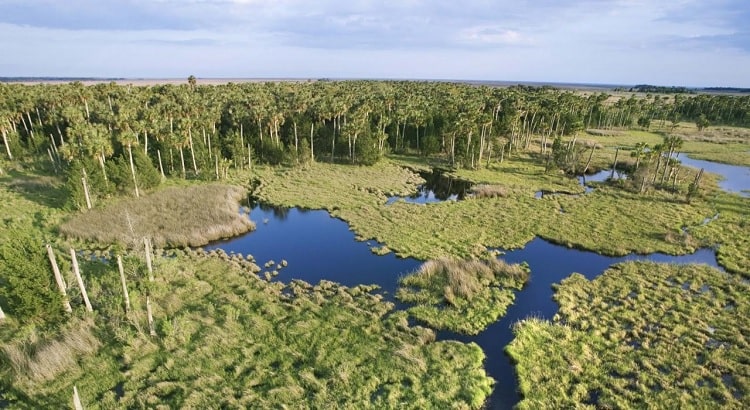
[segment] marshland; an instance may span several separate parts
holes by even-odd
[[[225,407],[469,408],[610,407],[747,407],[750,403],[748,331],[750,258],[750,96],[698,94],[672,99],[656,94],[562,90],[549,87],[491,87],[447,82],[309,81],[201,85],[196,83],[144,85],[84,84],[34,85],[0,84],[0,213],[3,217],[0,238],[0,408],[69,407],[74,393],[86,408]],[[606,175],[584,184],[580,176]]]

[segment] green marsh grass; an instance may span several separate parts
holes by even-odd
[[[586,280],[582,275],[574,274],[557,285],[555,297],[561,308],[553,323],[531,318],[519,323],[514,330],[516,337],[506,350],[517,364],[520,390],[524,397],[518,408],[531,409],[546,407],[566,408],[583,407],[612,408],[747,408],[750,403],[750,344],[745,320],[750,312],[750,285],[736,276],[702,265],[674,265],[643,262],[630,262],[615,265],[593,281]]]
[[[499,259],[475,260],[458,260],[443,258],[424,262],[417,271],[402,278],[396,296],[400,301],[416,304],[407,310],[413,317],[438,329],[445,329],[468,334],[477,334],[503,315],[514,300],[514,290],[519,290],[528,279],[529,271],[519,264],[510,265]]]
[[[42,381],[26,378],[20,381],[12,366],[2,367],[0,381],[12,406],[47,407],[69,402],[73,384],[77,385],[85,408],[131,408],[154,407],[187,408],[243,407],[266,408],[481,408],[494,383],[483,370],[484,354],[477,345],[454,342],[436,342],[433,330],[409,326],[405,312],[393,312],[393,304],[384,302],[373,286],[343,287],[327,280],[315,285],[295,280],[288,285],[263,282],[252,272],[258,267],[241,255],[179,250],[155,258],[156,280],[150,284],[134,258],[125,263],[133,308],[125,315],[118,297],[119,281],[115,266],[96,261],[81,261],[91,300],[98,302],[90,330],[102,347],[77,354],[75,361],[55,370],[54,379]],[[149,337],[144,302],[146,291],[150,293],[158,336]]]
[[[684,183],[678,192],[651,190],[644,194],[630,192],[616,185],[600,184],[594,192],[585,194],[575,178],[553,173],[545,174],[544,169],[529,157],[518,156],[490,169],[457,171],[460,177],[482,184],[500,185],[509,192],[507,196],[444,202],[424,205],[412,204],[401,201],[386,206],[387,193],[405,195],[414,190],[419,181],[414,173],[386,162],[371,169],[318,163],[306,170],[263,171],[256,174],[261,182],[255,193],[262,201],[277,205],[329,210],[332,215],[347,221],[360,238],[377,240],[399,256],[426,259],[448,256],[467,258],[486,255],[486,248],[518,249],[537,236],[567,246],[613,255],[660,252],[671,254],[683,254],[695,251],[697,247],[720,245],[717,250],[722,265],[735,272],[750,273],[750,259],[745,231],[748,224],[741,225],[750,215],[747,199],[721,192],[711,176],[705,175],[700,196],[689,204],[685,202]],[[581,194],[577,195],[556,195],[535,200],[534,193],[540,189]],[[715,215],[718,210],[722,216],[705,227],[697,228],[705,218]],[[673,236],[687,226],[691,237]],[[684,170],[685,180],[689,180],[696,170]],[[408,165],[407,157],[397,157],[398,164]],[[418,160],[414,166],[422,166]]]

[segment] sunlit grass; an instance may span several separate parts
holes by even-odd
[[[446,258],[427,261],[415,272],[401,279],[396,296],[401,301],[416,305],[408,309],[409,314],[432,327],[470,334],[477,334],[504,315],[508,307],[514,302],[514,290],[519,290],[528,279],[529,271],[520,265],[510,265],[501,260],[494,259],[480,260],[455,260]]]
[[[577,273],[562,281],[555,294],[561,310],[553,323],[532,319],[521,322],[515,329],[516,337],[506,350],[516,362],[520,389],[525,398],[518,407],[531,409],[546,406],[568,408],[585,405],[607,408],[637,407],[678,408],[746,408],[750,402],[750,350],[745,320],[750,312],[750,287],[739,278],[702,265],[682,266],[641,262],[618,264],[592,282]]]
[[[483,370],[484,355],[478,345],[453,342],[436,342],[433,330],[409,326],[405,312],[394,312],[392,303],[383,302],[372,286],[345,287],[324,281],[314,286],[297,280],[287,285],[265,282],[252,273],[257,267],[240,256],[207,255],[169,251],[170,257],[155,258],[156,282],[149,283],[131,258],[126,266],[133,305],[131,313],[124,314],[115,267],[91,260],[81,263],[95,308],[94,327],[86,334],[95,335],[93,346],[102,345],[98,350],[76,348],[76,355],[53,369],[53,381],[45,373],[43,382],[27,375],[30,364],[17,342],[3,349],[0,360],[18,364],[1,368],[0,379],[12,406],[46,407],[69,402],[73,384],[77,385],[85,408],[182,407],[399,408],[453,407],[480,408],[491,391],[493,381]],[[157,337],[148,336],[144,300],[146,288],[150,293],[156,323]],[[39,346],[55,346],[55,335],[40,336]],[[47,356],[49,348],[34,349]],[[36,355],[33,363],[44,361]]]

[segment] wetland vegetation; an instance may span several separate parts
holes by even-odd
[[[0,234],[0,405],[21,408],[55,407],[68,402],[75,386],[87,408],[145,407],[262,406],[316,407],[332,403],[344,407],[483,407],[496,382],[486,372],[488,353],[475,344],[435,339],[434,329],[409,325],[409,313],[429,326],[476,334],[506,313],[535,271],[494,261],[500,252],[523,248],[537,237],[564,246],[610,255],[665,253],[680,256],[710,246],[726,273],[706,267],[624,262],[591,282],[577,274],[563,280],[554,294],[561,311],[553,321],[522,320],[507,351],[515,359],[523,408],[541,405],[630,407],[646,404],[747,407],[747,280],[750,276],[750,198],[722,190],[717,175],[681,165],[679,155],[742,166],[750,166],[750,96],[714,95],[607,94],[528,87],[497,88],[444,83],[324,81],[201,85],[118,86],[114,84],[0,85],[0,210],[3,216]],[[250,221],[239,203],[248,194],[260,202],[296,210],[324,210],[347,223],[359,240],[375,241],[372,252],[433,261],[403,278],[399,304],[388,301],[391,295],[358,280],[356,267],[346,277],[349,287],[323,279],[316,283],[270,280],[295,257],[282,255],[260,267],[250,254],[181,249],[263,228],[264,220]],[[415,195],[436,166],[446,175],[473,186],[460,201],[445,201],[445,191],[424,205],[389,198]],[[608,169],[626,173],[628,178],[588,183],[596,189],[587,192],[576,176]],[[56,283],[45,245],[55,254],[63,279]],[[468,269],[460,276],[447,267],[462,260]],[[573,194],[535,197],[537,191]],[[310,239],[325,245],[326,237]]]

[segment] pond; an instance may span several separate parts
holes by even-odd
[[[450,200],[455,201],[464,199],[470,194],[473,184],[469,181],[453,177],[438,169],[434,169],[430,172],[426,171],[418,171],[419,175],[427,182],[417,187],[417,192],[408,196],[390,196],[385,204],[389,205],[399,200],[411,203],[423,204],[439,202]]]
[[[737,166],[702,160],[693,159],[685,154],[679,154],[675,157],[684,165],[699,169],[703,168],[707,172],[715,173],[723,177],[719,182],[719,186],[726,191],[737,193],[746,197],[750,197],[750,167]]]
[[[371,247],[380,245],[376,241],[358,242],[346,223],[330,216],[326,211],[276,208],[255,205],[250,212],[250,217],[257,225],[257,230],[231,240],[211,244],[206,250],[219,248],[231,252],[254,255],[257,264],[263,268],[267,262],[274,261],[265,271],[279,270],[274,279],[287,283],[293,279],[300,279],[313,284],[325,279],[351,286],[362,284],[378,284],[387,300],[392,300],[400,277],[415,270],[421,262],[412,258],[403,259],[392,255],[378,256],[371,252]],[[661,254],[609,257],[590,252],[567,248],[536,238],[522,249],[507,252],[501,257],[510,262],[527,262],[531,269],[531,280],[523,290],[516,292],[516,299],[505,317],[477,336],[467,336],[438,331],[439,340],[453,339],[480,344],[487,356],[485,367],[489,375],[498,381],[488,404],[490,408],[509,408],[519,401],[516,377],[511,363],[504,353],[504,348],[512,339],[511,324],[530,315],[551,319],[558,307],[552,299],[552,285],[576,271],[591,279],[600,274],[613,263],[634,259],[681,263],[704,263],[717,267],[713,251],[705,249],[690,255],[676,257]],[[278,266],[283,259],[289,264],[285,267]],[[403,304],[397,303],[396,308],[405,308]]]

